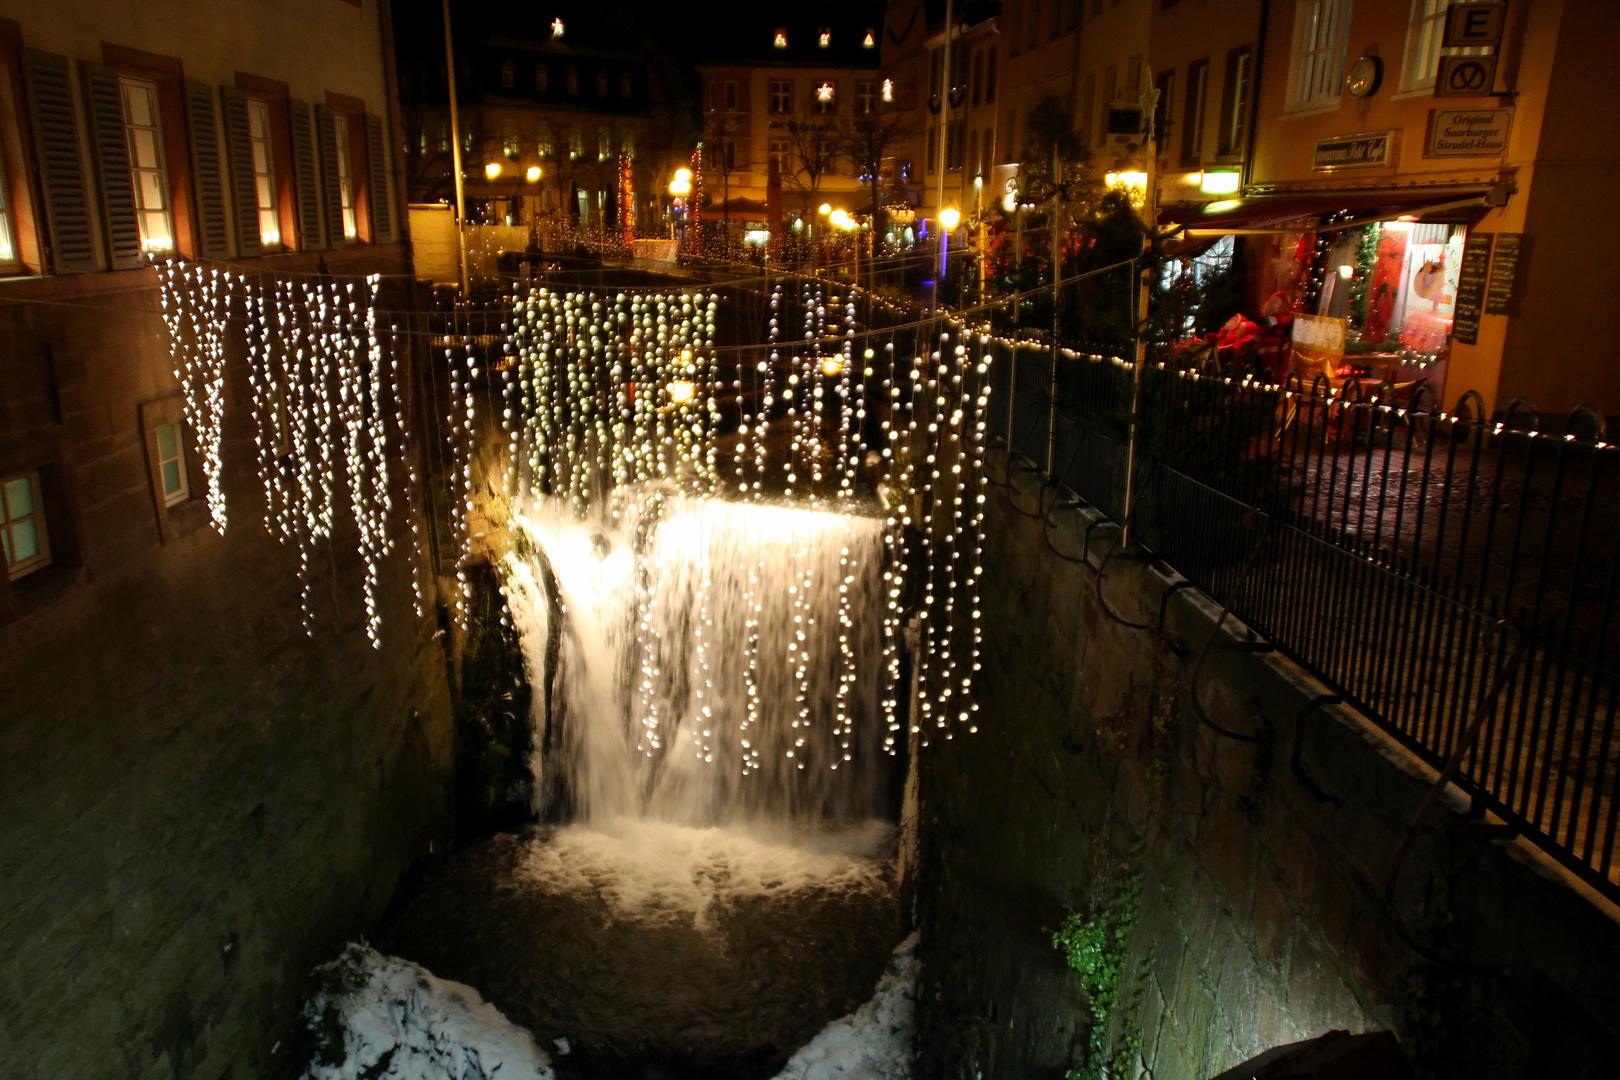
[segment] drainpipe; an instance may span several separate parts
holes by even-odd
[[[1253,72],[1251,84],[1251,102],[1242,170],[1242,190],[1246,191],[1253,181],[1254,159],[1257,136],[1261,82],[1265,68],[1264,57],[1269,21],[1270,0],[1260,0],[1260,12],[1254,53]]]

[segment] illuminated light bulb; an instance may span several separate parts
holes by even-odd
[[[939,211],[938,219],[941,227],[947,230],[954,230],[960,222],[961,218],[960,211],[953,207],[946,207]]]
[[[486,164],[484,168],[484,172],[487,179],[492,181],[498,179],[502,172],[502,166],[497,162],[492,161]]]
[[[538,182],[541,178],[541,169],[538,165],[528,167],[526,171],[526,179],[530,182]]]

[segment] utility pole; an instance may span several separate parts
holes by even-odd
[[[452,150],[452,164],[454,173],[455,209],[455,230],[459,261],[461,291],[464,297],[469,293],[468,265],[464,233],[465,201],[461,133],[459,123],[457,91],[457,72],[454,54],[449,0],[442,0],[443,11]]]
[[[1139,271],[1139,283],[1134,295],[1133,316],[1135,338],[1125,496],[1125,516],[1121,538],[1123,546],[1130,546],[1135,505],[1140,494],[1136,475],[1140,453],[1141,422],[1140,409],[1142,381],[1147,357],[1146,324],[1149,308],[1153,269],[1151,257],[1158,229],[1156,220],[1157,144],[1156,106],[1159,92],[1155,86],[1144,91],[1141,98],[1146,126],[1146,178],[1143,209],[1145,229]]]

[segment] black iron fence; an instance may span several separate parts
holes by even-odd
[[[1064,504],[1061,488],[1118,523],[1130,519],[1135,539],[1439,769],[1462,746],[1457,781],[1476,799],[1600,890],[1620,900],[1620,869],[1615,859],[1620,821],[1620,629],[1615,618],[1620,559],[1620,449],[1605,443],[1602,419],[1582,409],[1549,425],[1520,402],[1493,420],[1470,395],[1449,415],[1423,392],[1401,401],[1396,387],[1273,386],[1221,372],[1151,364],[1142,372],[1136,506],[1124,505],[1132,371],[1124,360],[1064,351],[1054,365],[1049,347],[1000,342],[995,363],[1001,399],[993,414],[1000,433],[1050,484],[1039,511]],[[1523,656],[1509,672],[1499,662],[1523,640]]]

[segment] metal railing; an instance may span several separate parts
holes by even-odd
[[[997,385],[1013,391],[993,413],[1001,434],[1029,465],[1118,523],[1130,515],[1136,541],[1231,611],[1437,769],[1446,761],[1486,697],[1498,669],[1492,628],[1504,620],[1529,646],[1464,756],[1456,781],[1477,800],[1610,898],[1620,899],[1620,732],[1620,629],[1614,614],[1620,591],[1620,449],[1604,442],[1602,418],[1581,408],[1548,429],[1526,403],[1516,401],[1499,421],[1483,415],[1478,395],[1465,395],[1455,412],[1443,413],[1423,390],[1403,401],[1396,386],[1270,385],[1218,371],[1152,364],[1142,380],[1138,506],[1123,506],[1131,369],[1119,359],[1061,351],[1054,371],[1049,347],[999,343]]]

